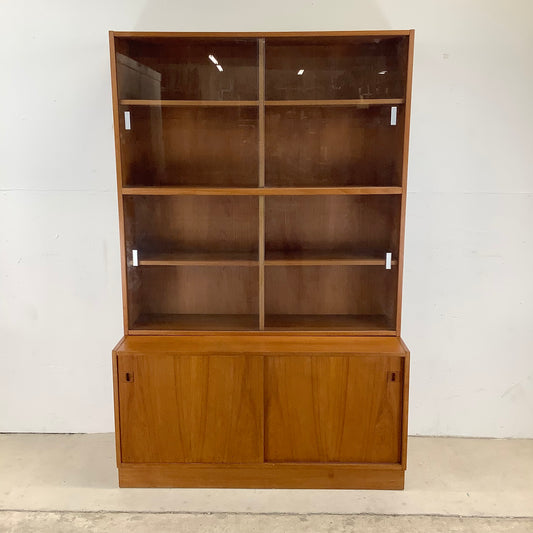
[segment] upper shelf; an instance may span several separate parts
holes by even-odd
[[[259,101],[255,100],[174,100],[140,99],[123,99],[119,101],[121,105],[130,106],[144,106],[167,107],[251,107],[259,105]]]
[[[122,187],[122,195],[155,195],[159,196],[170,195],[230,195],[269,196],[326,195],[401,195],[403,191],[402,187],[388,187],[370,186],[348,187],[344,186],[340,187],[169,187],[148,186],[144,187]]]
[[[171,100],[145,99],[122,99],[119,104],[126,106],[179,107],[250,107],[259,106],[260,102],[256,100]],[[308,106],[334,106],[341,107],[379,105],[401,105],[405,103],[405,99],[401,98],[375,98],[371,99],[325,99],[315,100],[311,99],[295,100],[265,100],[263,105],[275,107]]]

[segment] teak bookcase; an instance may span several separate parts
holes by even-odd
[[[121,487],[200,487],[403,488],[406,456],[409,352],[400,337],[403,250],[413,43],[412,31],[287,33],[110,33],[123,284],[124,336],[113,352],[117,459]]]

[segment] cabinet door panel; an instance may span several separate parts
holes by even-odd
[[[280,356],[267,358],[265,370],[265,435],[266,443],[265,460],[272,462],[345,462],[398,463],[400,459],[402,389],[403,364],[401,358],[384,356]]]
[[[228,356],[179,356],[175,355],[153,356],[119,356],[119,378],[121,449],[123,462],[261,462],[263,458],[263,368],[262,357]]]

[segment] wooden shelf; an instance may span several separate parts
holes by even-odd
[[[143,314],[134,323],[132,330],[148,330],[152,332],[177,331],[236,331],[257,330],[259,322],[258,315],[205,314]]]
[[[173,252],[171,253],[158,253],[140,254],[139,261],[139,266],[256,266],[259,264],[257,252],[199,252]]]
[[[154,253],[140,254],[139,261],[139,266],[259,266],[258,252],[172,252],[170,253]],[[385,266],[385,257],[374,254],[360,254],[349,252],[300,251],[296,252],[273,251],[266,253],[264,264],[268,266],[316,266],[325,265],[372,266]],[[392,260],[392,265],[397,265],[397,260]]]
[[[394,332],[394,326],[386,316],[382,315],[267,315],[265,317],[265,330],[270,331],[294,330],[301,331],[347,331],[371,333],[374,332]]]
[[[385,252],[381,255],[373,254],[359,254],[351,252],[333,252],[311,251],[301,251],[293,252],[275,251],[269,252],[267,251],[265,257],[265,265],[270,266],[319,266],[324,265],[377,266],[385,266]],[[396,265],[398,260],[393,260],[391,265]]]
[[[129,106],[180,107],[249,107],[259,106],[260,102],[256,100],[175,100],[129,99],[121,99],[119,105]],[[317,100],[313,99],[305,100],[265,100],[263,105],[272,107],[293,106],[335,106],[339,107],[354,106],[385,105],[401,105],[405,103],[405,99],[399,98],[393,98],[391,99],[325,99]]]
[[[279,107],[286,106],[332,106],[343,107],[358,106],[381,105],[401,105],[405,103],[405,99],[399,98],[394,98],[390,99],[337,99],[309,100],[265,100],[265,106]]]
[[[389,319],[383,315],[265,315],[265,331],[334,331],[343,332],[347,331],[369,333],[379,332],[394,333],[394,328]],[[258,330],[258,315],[229,315],[169,314],[143,314],[135,322],[132,331],[141,331],[148,330],[154,333],[169,331],[249,331]]]
[[[311,187],[171,187],[149,186],[143,186],[139,187],[122,187],[122,194],[125,195],[220,195],[282,196],[315,195],[401,195],[403,191],[402,187],[391,186],[379,187],[369,186]]]
[[[407,355],[405,347],[399,337],[359,336],[356,343],[350,336],[301,335],[303,336],[269,334],[267,339],[262,335],[241,335],[236,337],[219,333],[212,335],[195,335],[181,336],[175,335],[159,336],[143,335],[127,336],[117,348],[117,352],[126,355],[143,355],[147,353],[158,355],[162,355],[171,353],[177,355],[204,355],[208,353],[216,353],[222,355],[234,355],[238,353],[243,353],[268,357],[277,357],[281,354],[292,355],[298,355],[302,353],[321,355],[381,355],[385,354],[403,358]]]
[[[162,100],[140,99],[120,99],[120,105],[129,106],[143,106],[166,107],[251,107],[258,106],[259,102],[255,100],[234,100],[230,101],[216,100]]]

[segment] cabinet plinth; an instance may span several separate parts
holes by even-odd
[[[238,487],[402,489],[406,464],[409,353],[400,337],[404,231],[414,30],[373,32],[187,33],[110,32],[110,44],[123,288],[124,336],[113,352],[117,457],[121,487]]]

